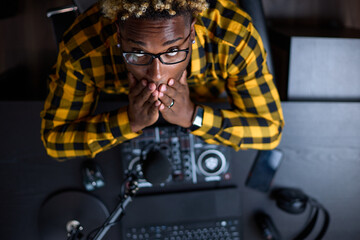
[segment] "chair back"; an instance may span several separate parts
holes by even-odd
[[[100,0],[73,0],[75,4],[78,8],[80,13],[83,13],[84,12],[94,4]]]

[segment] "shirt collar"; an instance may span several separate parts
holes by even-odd
[[[190,77],[193,77],[197,75],[201,75],[205,73],[206,67],[206,62],[205,47],[204,49],[205,43],[205,39],[204,39],[202,30],[197,28],[195,24],[195,30],[196,34],[195,38],[195,42],[192,46],[191,61],[190,60],[191,68],[191,72]]]

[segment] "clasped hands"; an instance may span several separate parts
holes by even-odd
[[[128,113],[131,129],[133,132],[137,132],[148,126],[153,125],[158,120],[160,113],[167,122],[186,128],[190,127],[192,123],[191,121],[195,108],[195,104],[190,99],[189,89],[187,84],[186,71],[184,71],[179,81],[173,79],[169,79],[166,84],[161,84],[158,86],[152,82],[150,83],[144,79],[137,81],[131,73],[128,74],[129,84],[129,100]],[[173,100],[174,102],[173,106],[171,106]]]

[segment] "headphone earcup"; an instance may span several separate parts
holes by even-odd
[[[301,190],[293,188],[278,188],[280,189],[276,189],[272,192],[272,196],[275,198],[277,206],[281,209],[289,213],[294,214],[299,214],[304,212],[306,208],[308,200],[309,200],[308,196],[301,191]]]

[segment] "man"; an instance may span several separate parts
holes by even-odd
[[[57,63],[50,78],[49,92],[42,114],[42,139],[49,155],[59,159],[81,156],[93,156],[122,142],[139,136],[144,128],[153,125],[161,115],[168,123],[191,129],[191,133],[204,139],[207,143],[228,145],[236,150],[249,148],[260,149],[272,149],[279,143],[284,122],[278,93],[266,63],[266,54],[260,37],[251,22],[250,17],[233,3],[227,0],[213,1],[209,4],[203,0],[104,0],[81,15],[64,35],[63,40],[60,44]],[[117,94],[128,94],[128,105],[107,113],[93,115],[100,91]],[[218,99],[220,94],[226,90],[232,110],[218,109],[199,104],[200,100]]]

